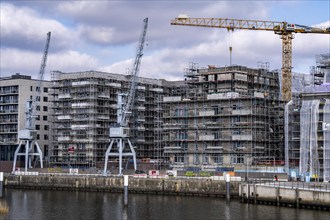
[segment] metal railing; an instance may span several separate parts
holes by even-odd
[[[330,193],[330,183],[322,182],[290,182],[284,181],[286,182],[276,181],[267,181],[269,182],[257,183],[255,184],[268,186],[272,187],[287,188],[296,189],[296,188],[300,189],[318,191],[329,191]]]

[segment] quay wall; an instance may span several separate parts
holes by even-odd
[[[120,192],[124,191],[124,179],[120,177],[70,176],[57,176],[39,175],[33,176],[21,175],[23,176],[15,175],[9,175],[4,177],[4,187],[11,188],[51,189],[62,190],[93,191]],[[167,179],[147,178],[135,178],[131,177],[129,180],[128,190],[131,192],[140,193],[170,194],[185,195],[215,196],[224,197],[226,196],[226,185],[225,181],[219,180],[214,180],[207,178],[188,178],[184,179],[174,178]],[[230,193],[232,197],[238,197],[239,191],[239,184],[242,182],[230,182]]]
[[[243,202],[250,202],[254,203],[279,205],[290,206],[300,208],[319,208],[323,209],[330,210],[330,188],[326,190],[306,188],[292,187],[285,187],[273,186],[258,184],[250,184],[242,183],[239,190],[239,195]]]
[[[283,185],[267,185],[237,181],[232,181],[230,184],[230,195],[232,198],[239,197],[243,203],[245,202],[286,206],[301,208],[318,208],[330,210],[330,186],[327,182],[322,185],[318,182],[318,186],[323,187],[323,189],[300,188],[297,182],[287,183],[289,182],[282,182],[275,183]],[[121,177],[113,177],[70,175],[65,176],[55,175],[37,175],[33,176],[25,175],[8,175],[4,177],[3,184],[5,188],[40,189],[62,190],[85,191],[116,192],[124,192],[124,179]],[[129,177],[128,191],[132,193],[170,194],[175,195],[210,196],[216,197],[226,197],[226,182],[222,180],[216,180],[209,178],[141,178]]]

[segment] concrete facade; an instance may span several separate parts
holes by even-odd
[[[24,129],[25,129],[26,109],[26,102],[32,98],[35,99],[37,92],[37,88],[39,84],[38,80],[31,79],[31,76],[17,74],[9,77],[0,78],[0,161],[12,161],[13,159],[14,153],[18,145],[18,131]],[[51,108],[51,101],[49,90],[51,86],[51,82],[45,80],[42,84],[43,88],[40,94],[40,101],[36,107],[36,112],[35,127],[37,134],[36,139],[42,150],[44,158],[48,161],[48,153],[51,141],[50,129],[51,123],[50,124]]]

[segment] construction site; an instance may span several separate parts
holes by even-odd
[[[280,100],[279,74],[262,68],[254,69],[241,66],[215,67],[199,68],[196,63],[191,63],[185,74],[185,91],[174,96],[164,97],[164,129],[164,154],[168,156],[173,164],[183,166],[199,166],[210,167],[220,165],[230,166],[235,165],[251,165],[263,162],[283,159],[283,104]]]
[[[0,126],[1,151],[9,155],[6,159],[12,159],[15,152],[13,171],[17,156],[25,156],[25,170],[30,156],[38,156],[41,163],[46,151],[49,167],[104,168],[104,175],[115,170],[120,174],[126,169],[172,169],[176,170],[213,171],[227,169],[241,171],[258,170],[262,171],[266,169],[304,178],[309,177],[330,182],[330,54],[319,54],[316,58],[316,64],[308,74],[292,73],[292,41],[294,33],[318,33],[329,34],[330,32],[322,29],[295,25],[284,22],[273,22],[226,19],[189,18],[185,15],[181,15],[170,24],[202,27],[271,31],[281,36],[282,42],[282,70],[269,70],[269,63],[259,62],[257,68],[235,65],[199,67],[198,63],[191,62],[185,70],[180,81],[172,81],[139,77],[139,68],[142,58],[148,22],[146,17],[133,67],[128,75],[95,71],[69,72],[51,71],[51,82],[46,83],[49,100],[46,121],[49,132],[46,147],[41,143],[42,155],[37,145],[38,153],[23,153],[19,146],[16,150],[4,140],[9,136],[5,129],[10,125],[2,119]],[[15,109],[15,123],[18,116],[25,113],[16,90],[21,91],[13,77],[8,84],[1,84],[0,118],[7,118],[6,113],[8,109]],[[26,126],[9,124],[16,129],[10,135],[17,142],[27,141],[25,148],[32,149],[36,138],[33,119],[35,112],[31,110],[42,103],[38,100],[32,100],[32,94],[26,117]],[[43,73],[46,61],[50,37],[49,35],[42,63]],[[41,92],[42,78],[30,86],[37,86]],[[15,86],[15,94],[6,94],[9,87]]]
[[[309,176],[316,178],[323,177],[325,181],[330,181],[330,125],[329,121],[330,113],[330,53],[322,54],[316,56],[316,66],[311,67],[310,74],[293,74],[292,101],[288,102],[285,108],[285,162],[286,170],[290,170],[290,168],[300,168],[295,171],[304,177]]]
[[[62,73],[57,71],[52,73],[54,85],[53,90],[54,115],[52,120],[53,126],[53,143],[51,162],[54,166],[60,166],[64,164],[73,166],[98,167],[103,166],[105,152],[109,144],[109,125],[114,124],[117,119],[117,94],[127,92],[129,88],[130,76],[93,71],[72,73]],[[162,126],[162,113],[161,108],[163,97],[171,90],[173,83],[162,80],[139,78],[136,93],[136,100],[134,104],[132,117],[130,125],[131,129],[131,133],[130,137],[137,151],[137,158],[149,158],[158,159],[162,156],[160,142],[161,138],[160,133]]]

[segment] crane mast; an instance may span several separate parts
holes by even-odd
[[[36,133],[34,126],[34,120],[37,116],[35,115],[37,103],[41,102],[40,101],[40,96],[42,89],[43,82],[48,53],[49,45],[50,44],[51,32],[48,32],[47,35],[46,43],[41,62],[35,96],[30,100],[26,101],[26,112],[25,129],[18,132],[19,145],[15,151],[14,155],[13,172],[15,171],[16,165],[17,160],[18,156],[25,156],[25,173],[28,167],[31,168],[31,163],[34,155],[39,157],[39,159],[41,168],[43,168],[42,152],[39,145],[35,139]],[[25,149],[24,152],[20,152],[22,145],[23,145]],[[22,144],[25,143],[25,145]]]
[[[130,75],[130,79],[131,85],[128,93],[119,93],[117,97],[117,122],[115,125],[111,126],[109,130],[110,144],[105,154],[105,160],[103,176],[107,176],[107,170],[108,160],[109,156],[119,156],[119,175],[122,175],[122,156],[133,156],[134,167],[135,171],[137,169],[136,160],[136,154],[134,148],[131,143],[129,139],[130,130],[128,124],[132,108],[134,103],[137,81],[141,61],[143,54],[143,52],[148,24],[148,18],[143,19],[143,30],[141,34],[133,67]],[[125,145],[126,141],[129,146],[131,152],[124,152]],[[118,152],[111,152],[114,143],[118,144],[117,145]]]
[[[250,30],[255,30],[272,31],[276,34],[280,35],[282,40],[282,96],[283,100],[287,102],[291,100],[292,74],[292,41],[294,33],[303,33],[326,34],[330,34],[330,27],[313,27],[295,24],[293,24],[286,22],[269,21],[251,20],[234,19],[222,18],[190,18],[186,15],[178,15],[180,16],[171,21],[171,25],[192,26],[202,27],[219,28],[225,28],[229,30],[239,29]]]

